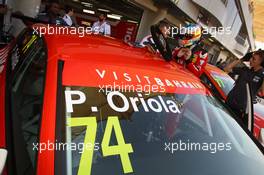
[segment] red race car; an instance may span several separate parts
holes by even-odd
[[[233,87],[235,82],[229,75],[217,67],[209,64],[207,64],[204,71],[203,75],[200,77],[202,81],[206,84],[213,94],[223,99],[224,100],[226,100],[228,94]],[[264,105],[263,101],[264,100],[259,97],[257,97],[256,102],[254,105],[254,134],[256,138],[258,138],[261,143],[264,144],[264,140],[263,136],[264,130]]]
[[[8,155],[3,174],[7,175],[33,174],[42,175],[69,175],[76,174],[80,175],[127,174],[151,175],[190,174],[203,175],[208,174],[221,175],[225,174],[256,175],[262,175],[264,171],[264,163],[263,148],[250,132],[240,127],[235,118],[224,105],[209,92],[199,79],[185,69],[181,68],[174,62],[166,62],[160,57],[143,48],[135,48],[115,39],[96,35],[88,35],[80,38],[77,34],[65,35],[46,35],[41,37],[29,27],[10,45],[7,52],[1,56],[0,89],[0,120],[1,130],[0,139],[1,154],[0,166],[4,163],[6,150]]]

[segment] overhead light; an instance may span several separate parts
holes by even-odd
[[[110,18],[118,20],[120,20],[122,16],[120,15],[112,14],[108,14],[107,17]]]
[[[85,2],[81,2],[81,4],[88,5],[93,5],[91,3]]]
[[[79,0],[73,0],[73,2],[79,2]]]
[[[92,8],[94,6],[84,4],[85,7]]]
[[[91,14],[95,14],[95,12],[91,10],[85,9],[83,9],[83,12],[86,13]]]
[[[99,11],[108,12],[110,12],[110,10],[104,9],[99,8],[100,9],[96,9]]]
[[[126,20],[128,21],[126,22],[135,23],[137,24],[139,22],[131,20]]]
[[[86,2],[82,2],[80,3],[87,7],[93,7],[93,4],[91,3]]]

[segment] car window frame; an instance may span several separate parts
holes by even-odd
[[[32,62],[29,63],[25,61],[28,59],[29,55],[28,55],[22,59],[20,57],[16,65],[13,70],[12,63],[12,57],[13,51],[19,47],[18,42],[21,42],[22,36],[28,33],[26,32],[33,32],[33,29],[29,28],[25,28],[19,35],[16,40],[14,45],[11,50],[9,56],[8,54],[7,71],[8,73],[6,77],[6,86],[7,84],[6,93],[6,117],[6,125],[10,130],[6,137],[7,141],[7,146],[9,158],[9,160],[7,164],[7,168],[8,172],[12,174],[12,173],[16,174],[17,172],[16,166],[13,165],[16,161],[18,155],[15,155],[15,151],[14,148],[20,146],[12,145],[13,141],[12,140],[14,139],[12,126],[13,124],[12,113],[11,115],[10,109],[12,109],[11,104],[11,94],[13,81],[16,80],[16,74],[18,74],[20,69],[23,68],[24,63],[25,64],[29,64],[27,65],[30,66]],[[40,121],[38,131],[38,139],[40,139],[41,125],[42,116],[43,110],[43,105],[45,94],[44,96],[44,91],[46,82],[46,78],[48,59],[48,52],[46,40],[38,35],[38,40],[41,40],[42,44],[42,49],[44,49],[45,53],[45,66],[44,68],[45,70],[43,78],[43,90],[41,93],[43,97],[42,98],[42,102],[40,116]],[[32,169],[33,174],[36,174],[37,167],[38,161],[38,150],[35,157],[34,168],[33,166],[31,167]],[[28,161],[32,166],[32,164],[30,159],[25,160]],[[28,69],[24,71],[28,71]],[[31,53],[30,56],[32,56]]]
[[[223,96],[218,90],[218,89],[214,83],[216,82],[211,81],[210,77],[205,73],[203,73],[200,77],[200,78],[202,82],[210,91],[213,95],[223,100],[225,100]],[[207,81],[211,83],[211,86],[201,78],[204,77],[208,80]],[[223,92],[222,89],[221,91]]]

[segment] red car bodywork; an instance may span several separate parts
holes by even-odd
[[[55,143],[55,132],[56,100],[57,84],[58,60],[65,60],[62,84],[67,85],[81,86],[82,85],[95,85],[90,82],[91,76],[78,76],[81,75],[87,75],[91,66],[91,63],[96,64],[106,64],[110,63],[119,67],[132,67],[141,68],[143,72],[148,72],[148,70],[154,70],[158,72],[169,72],[171,71],[180,72],[176,78],[182,79],[182,75],[186,79],[198,82],[197,78],[189,73],[178,67],[176,63],[166,63],[163,59],[153,55],[144,49],[134,48],[119,41],[111,38],[96,36],[92,36],[83,38],[79,38],[78,36],[45,36],[48,48],[48,62],[46,82],[50,82],[45,87],[45,94],[43,107],[42,122],[40,136],[40,142],[44,142],[48,140]],[[53,174],[54,170],[54,151],[45,151],[38,155],[38,161],[37,174],[42,175]],[[46,166],[41,166],[45,162]],[[83,60],[80,62],[77,60]],[[111,82],[110,78],[108,81]]]
[[[208,64],[207,64],[204,71],[205,74],[213,85],[214,85],[218,92],[225,101],[227,97],[227,96],[223,90],[218,83],[219,82],[216,82],[212,75],[212,73],[216,73],[219,75],[229,79],[232,79],[229,75],[220,69],[215,66]],[[255,120],[254,127],[254,134],[256,138],[259,138],[260,134],[260,129],[263,128],[264,128],[264,107],[263,105],[258,103],[259,104],[254,105],[254,122]]]
[[[56,114],[56,104],[58,77],[58,64],[59,60],[64,61],[64,67],[62,79],[62,84],[78,86],[83,85],[96,85],[91,80],[92,76],[84,76],[90,73],[89,70],[95,64],[103,65],[107,67],[108,63],[115,65],[121,69],[127,67],[135,68],[142,72],[135,72],[140,75],[146,73],[156,76],[162,75],[167,78],[165,75],[171,75],[175,79],[194,82],[198,84],[200,87],[199,93],[208,93],[208,91],[200,82],[200,80],[185,69],[173,62],[169,63],[165,61],[157,55],[154,55],[146,49],[132,47],[121,41],[112,38],[93,35],[84,37],[80,37],[77,35],[48,35],[44,36],[47,47],[48,55],[47,66],[42,114],[41,124],[40,129],[39,142],[47,143],[47,141],[51,142],[55,142]],[[36,174],[41,175],[49,175],[54,174],[55,151],[50,151],[48,150],[38,154]],[[3,70],[0,74],[0,126],[2,129],[0,137],[0,147],[5,148],[5,106],[2,104],[5,104],[6,61],[5,60]],[[176,89],[174,88],[167,87],[166,91],[172,91]],[[105,82],[110,82],[113,80],[109,77]],[[4,57],[8,59],[7,53]],[[189,92],[192,89],[185,89]]]
[[[130,74],[149,75],[152,77],[158,77],[172,79],[176,79],[180,81],[191,82],[195,83],[200,88],[185,88],[165,86],[166,91],[170,92],[177,91],[188,91],[188,93],[209,93],[200,81],[200,80],[186,69],[174,62],[165,62],[159,55],[155,55],[151,53],[146,49],[132,47],[121,41],[108,37],[104,37],[95,35],[80,37],[77,35],[45,35],[44,37],[47,48],[47,67],[45,81],[43,104],[39,138],[40,143],[55,142],[56,137],[55,133],[56,127],[56,121],[58,86],[60,79],[58,74],[59,70],[59,61],[64,61],[64,68],[62,74],[61,84],[67,86],[98,86],[99,80],[93,77],[91,69],[94,69],[98,64],[102,68],[112,71],[116,71],[117,74],[128,70]],[[4,68],[0,75],[0,127],[3,128],[0,137],[0,147],[6,148],[5,123],[5,111],[6,71],[7,63],[6,59],[10,59],[5,53],[5,61],[3,61]],[[55,150],[46,150],[37,155],[36,174],[41,175],[51,175],[55,173]],[[104,83],[110,83],[114,81],[115,77],[106,74]],[[11,46],[6,50],[10,51]],[[121,79],[118,83],[122,83]],[[131,82],[131,84],[139,82]]]

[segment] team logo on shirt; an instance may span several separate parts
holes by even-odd
[[[254,82],[259,82],[260,81],[260,77],[258,76],[254,76],[253,81]]]

